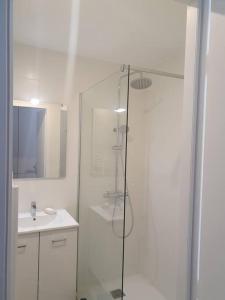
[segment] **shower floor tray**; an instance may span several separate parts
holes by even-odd
[[[145,277],[140,274],[136,274],[136,275],[126,277],[124,281],[124,291],[126,295],[123,300],[135,300],[144,299],[165,300],[165,299],[157,289],[150,284],[149,283],[145,278]]]
[[[150,284],[146,278],[140,274],[136,274],[131,276],[126,277],[124,281],[124,292],[125,296],[122,298],[125,300],[138,300],[142,299],[157,300],[166,300],[158,290]],[[89,292],[83,294],[83,297],[79,297],[79,299],[83,298],[89,300],[110,300],[121,299],[121,297],[117,298],[112,295],[111,291],[116,290],[121,291],[121,281],[116,282],[108,282],[103,286],[101,288],[99,284],[95,286],[89,287]]]

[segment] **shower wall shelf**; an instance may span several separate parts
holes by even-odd
[[[114,221],[123,221],[124,217],[124,214],[123,209],[119,208],[116,208],[116,211],[114,212],[114,207],[115,206],[111,205],[105,207],[100,205],[98,206],[93,206],[91,207],[91,211],[95,213],[96,215],[101,217],[104,221],[108,222],[112,222],[113,214],[114,214]]]

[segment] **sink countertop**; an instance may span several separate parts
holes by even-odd
[[[21,234],[37,232],[49,231],[63,229],[75,228],[75,229],[79,227],[79,225],[73,217],[64,209],[56,209],[57,213],[54,215],[49,215],[47,214],[43,211],[37,211],[37,216],[35,222],[32,218],[30,213],[29,212],[23,213],[19,213],[18,216],[18,234]]]

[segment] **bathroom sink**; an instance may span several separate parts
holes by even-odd
[[[49,215],[42,211],[38,211],[36,217],[35,221],[29,212],[25,213],[19,213],[18,218],[18,232],[19,234],[35,232],[48,231],[52,230],[70,228],[74,228],[78,227],[78,224],[72,216],[64,209],[57,209],[55,215]]]
[[[28,228],[34,226],[46,226],[52,222],[53,222],[56,217],[56,215],[50,215],[40,212],[42,213],[38,213],[35,220],[28,214],[27,215],[19,216],[18,221],[18,226],[22,228]]]

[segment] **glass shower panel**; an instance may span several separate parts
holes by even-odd
[[[78,299],[99,300],[122,298],[123,243],[124,227],[125,168],[127,120],[128,76],[128,71],[116,73],[88,90],[81,95],[81,138],[80,171],[79,214],[79,221],[80,225],[79,234],[78,261],[78,280],[77,285],[78,295]]]

